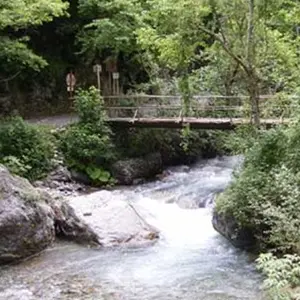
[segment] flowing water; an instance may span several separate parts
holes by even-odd
[[[112,197],[125,197],[140,210],[149,223],[160,230],[161,238],[155,245],[138,249],[117,249],[95,250],[67,243],[58,243],[37,257],[17,265],[0,269],[0,299],[7,300],[55,299],[134,300],[224,300],[263,299],[260,289],[261,279],[249,257],[244,253],[233,248],[226,240],[213,230],[211,223],[211,208],[215,194],[223,190],[230,181],[233,168],[239,163],[239,157],[215,159],[202,162],[190,169],[183,167],[171,169],[169,176],[160,181],[150,183],[133,188],[122,188],[110,192]],[[98,196],[101,191],[89,196]]]

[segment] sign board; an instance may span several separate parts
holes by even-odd
[[[119,79],[120,75],[118,72],[116,72],[112,73],[113,80],[114,79]]]
[[[102,71],[102,66],[98,64],[97,64],[93,66],[93,72],[96,73],[101,73]]]

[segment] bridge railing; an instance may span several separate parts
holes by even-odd
[[[189,118],[251,118],[252,112],[249,97],[245,96],[218,96],[214,95],[204,96],[193,96],[188,106],[184,104],[181,96],[141,95],[121,95],[119,96],[106,96],[104,99],[105,107],[110,118],[170,118],[179,119],[184,117]],[[291,114],[292,108],[290,100],[286,100],[286,105],[279,105],[272,95],[260,96],[260,113],[262,118],[286,118]]]

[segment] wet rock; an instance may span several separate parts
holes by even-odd
[[[59,165],[48,175],[48,181],[66,182],[71,182],[71,174],[68,169],[65,166]]]
[[[134,185],[140,185],[146,182],[145,181],[145,180],[141,178],[136,178],[138,179],[134,179],[132,183]]]
[[[0,264],[12,262],[36,254],[44,249],[53,242],[55,235],[54,225],[51,208],[43,202],[39,202],[41,197],[38,191],[33,188],[27,180],[13,176],[8,172],[6,168],[0,165],[0,254]]]
[[[83,185],[76,182],[72,179],[72,175],[65,166],[61,165],[62,164],[57,164],[54,170],[50,173],[48,175],[45,179],[34,182],[33,185],[36,187],[48,190],[50,192],[54,191],[53,193],[59,194],[62,196],[69,196],[83,190],[84,186]]]
[[[111,172],[114,177],[118,180],[119,184],[129,185],[133,184],[136,179],[140,180],[141,179],[149,179],[162,172],[162,159],[160,153],[154,153],[141,158],[137,158],[119,161],[113,164],[111,168]]]
[[[142,246],[154,242],[159,236],[158,231],[147,223],[138,208],[121,196],[116,199],[115,197],[111,197],[111,192],[105,191],[101,191],[93,194],[80,197],[76,197],[70,200],[70,204],[74,209],[77,215],[87,223],[99,237],[102,245],[107,246],[127,245],[128,246]],[[87,213],[93,211],[92,215],[85,216]]]
[[[77,242],[77,243],[82,244],[96,246],[101,245],[101,243],[98,236],[91,227],[80,218],[76,214],[74,210],[64,199],[58,198],[59,199],[47,201],[49,205],[53,211],[54,215],[53,217],[56,236],[65,239]]]
[[[163,180],[168,177],[171,173],[169,170],[165,170],[160,174],[156,175],[156,179],[161,180]]]
[[[5,167],[0,164],[0,264],[17,261],[35,254],[43,250],[53,242],[56,234],[80,243],[93,244],[100,244],[97,236],[89,226],[77,217],[72,207],[65,201],[60,198],[55,199],[46,192],[42,190],[34,188],[26,179],[11,175]]]
[[[71,176],[73,180],[79,183],[86,185],[91,185],[92,183],[91,179],[85,174],[74,170],[71,171]]]
[[[212,222],[214,229],[222,235],[232,243],[236,247],[241,249],[250,250],[254,250],[256,246],[256,241],[253,233],[250,229],[246,228],[240,228],[236,222],[233,216],[227,216],[218,213],[214,209]]]

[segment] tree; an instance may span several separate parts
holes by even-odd
[[[266,90],[279,83],[283,83],[286,89],[293,88],[298,74],[297,40],[295,33],[296,26],[300,21],[300,2],[288,0],[278,0],[274,1],[268,0],[259,1],[255,0],[179,0],[173,1],[151,0],[153,10],[148,13],[147,26],[138,31],[139,40],[145,50],[150,51],[163,65],[182,73],[187,73],[195,60],[205,58],[208,65],[214,61],[218,61],[217,57],[227,62],[227,66],[231,79],[226,83],[229,89],[235,80],[241,88],[245,88],[249,96],[252,109],[252,114],[255,124],[259,125],[259,96],[262,90]],[[239,77],[235,75],[239,72]],[[218,72],[214,73],[219,76]]]
[[[82,52],[89,61],[102,56],[110,56],[117,57],[121,52],[127,54],[136,51],[136,44],[135,31],[139,25],[140,15],[142,11],[141,1],[137,0],[79,0],[79,14],[86,22],[79,35],[78,34],[78,39],[82,47]]]
[[[2,0],[0,6],[0,13],[1,17],[0,22],[0,63],[2,66],[1,75],[8,74],[13,78],[24,68],[28,67],[37,70],[46,65],[46,61],[41,57],[34,53],[28,46],[29,37],[25,34],[27,29],[40,25],[45,22],[49,22],[55,17],[65,14],[69,3],[64,2],[61,0]],[[3,80],[7,80],[10,78],[6,78]]]
[[[204,34],[199,31],[199,26],[205,24],[205,19],[209,16],[210,12],[208,7],[202,5],[203,0],[179,0],[173,1],[149,0],[150,8],[144,15],[144,26],[137,30],[138,42],[145,53],[153,59],[157,61],[161,68],[165,68],[175,72],[175,76],[179,78],[179,90],[182,95],[184,104],[185,112],[187,113],[191,96],[191,89],[189,79],[193,64],[196,64],[203,59],[202,51],[206,46],[206,40]]]
[[[220,46],[217,53],[222,55],[226,55],[230,57],[233,63],[236,63],[240,67],[244,74],[243,80],[249,96],[252,109],[252,114],[255,124],[259,126],[259,96],[262,90],[284,81],[287,89],[289,86],[288,81],[295,81],[297,71],[295,67],[298,61],[296,43],[296,39],[294,35],[296,25],[299,21],[300,11],[300,5],[298,2],[286,0],[271,1],[267,0],[262,1],[250,0],[246,1],[238,0],[233,1],[221,1],[210,3],[215,10],[215,25],[218,25],[218,30],[214,31],[204,27],[200,29],[213,37]]]

